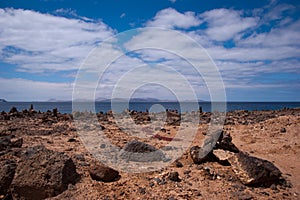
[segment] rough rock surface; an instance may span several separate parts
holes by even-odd
[[[177,172],[170,172],[168,178],[170,180],[176,182],[180,182],[181,180],[179,177],[179,173]]]
[[[120,157],[123,159],[130,161],[141,162],[148,162],[163,161],[166,159],[164,154],[163,152],[148,144],[136,140],[132,140],[126,144],[120,153]]]
[[[12,182],[13,178],[14,178],[15,170],[17,166],[15,161],[13,160],[2,160],[4,161],[0,161],[0,195],[4,195],[7,194],[8,191]]]
[[[212,151],[214,152],[213,153],[216,157],[218,162],[223,165],[230,165],[229,160],[228,162],[229,158],[230,158],[235,155],[235,154],[231,152],[226,150],[216,149]]]
[[[192,159],[195,164],[199,164],[209,161],[217,161],[215,155],[211,152],[210,152],[207,154],[206,155],[202,153],[203,151],[204,150],[200,147],[198,146],[194,146],[190,148],[190,155]],[[206,156],[201,156],[201,155],[205,155]]]
[[[113,169],[106,166],[104,166],[99,164],[95,164],[91,166],[89,170],[90,175],[93,180],[107,182],[111,182],[119,178],[119,172]]]
[[[223,131],[222,132],[217,143],[216,144],[216,148],[219,149],[227,150],[233,152],[238,153],[239,151],[239,149],[232,143],[232,139],[231,135]]]
[[[12,189],[14,198],[33,199],[43,199],[49,197],[55,196],[59,194],[68,188],[68,184],[75,184],[79,178],[79,176],[76,171],[76,167],[73,162],[72,159],[63,153],[53,151],[47,149],[43,146],[36,146],[31,148],[27,148],[25,153],[21,157],[21,161],[18,165],[16,170],[15,177],[12,183]]]
[[[11,137],[9,136],[3,136],[1,137],[0,138],[0,151],[6,150],[9,146],[10,148],[11,141]]]
[[[281,175],[281,173],[279,169],[272,163],[266,160],[254,157],[242,152],[241,152],[229,158],[229,161],[234,171],[243,184],[248,185],[265,185],[269,183],[273,183],[278,181]]]

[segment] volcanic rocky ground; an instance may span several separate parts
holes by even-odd
[[[155,116],[145,112],[126,111],[130,118],[120,118],[122,123],[134,123],[139,129],[133,131],[125,128],[120,128],[112,112],[97,114],[97,123],[74,123],[81,118],[83,122],[91,117],[90,113],[61,114],[57,109],[43,113],[35,111],[32,106],[29,110],[19,111],[13,107],[9,113],[1,112],[0,118],[0,199],[151,199],[290,199],[300,199],[300,109],[286,109],[275,111],[236,111],[226,113],[226,120],[218,141],[213,150],[206,157],[199,157],[204,139],[208,135],[212,113],[198,112],[186,113],[181,115],[174,111],[168,111],[164,120],[158,120],[158,126],[151,122],[160,119],[159,113]],[[124,154],[124,162],[118,166],[124,170],[113,169],[105,165],[95,158],[87,148],[87,141],[80,136],[79,129],[96,134],[100,129],[113,145],[120,148]],[[136,162],[143,167],[143,162],[148,161],[145,157],[132,157],[132,153],[143,153],[156,152],[150,160],[154,162],[169,163],[165,168],[155,170],[151,165],[148,171],[137,173],[131,173],[125,170],[130,168],[130,163]],[[177,149],[169,144],[173,139],[180,142],[181,138],[192,142],[179,158],[171,162],[158,149],[163,148],[171,150]],[[94,150],[107,148],[107,144],[100,142]],[[187,138],[192,130],[196,130],[195,138]],[[177,137],[181,129],[185,134],[182,138]],[[185,122],[194,121],[198,122],[192,126]],[[89,140],[93,145],[98,140]]]

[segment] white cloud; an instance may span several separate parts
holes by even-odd
[[[208,28],[204,31],[211,39],[219,41],[225,41],[231,39],[233,39],[237,34],[250,28],[255,26],[257,23],[257,19],[252,17],[242,17],[243,13],[240,11],[225,9],[216,9],[202,13],[201,16],[208,24]]]
[[[182,28],[186,29],[188,28],[197,26],[201,24],[201,20],[199,18],[194,12],[190,12],[180,13],[175,10],[176,9],[171,8],[167,8],[167,9],[162,10],[157,13],[153,20],[147,22],[147,26],[157,27],[172,28]]]
[[[278,28],[274,28],[269,32],[265,32],[257,34],[257,33],[254,34],[248,38],[245,39],[238,42],[239,45],[253,46],[266,47],[277,47],[279,52],[280,50],[281,52],[281,47],[284,46],[291,46],[300,45],[300,36],[299,32],[300,28],[300,20],[297,21],[292,23],[286,26],[282,26]]]
[[[277,74],[282,72],[299,74],[300,64],[299,58],[300,52],[300,22],[282,14],[294,8],[292,6],[286,5],[282,8],[274,4],[269,7],[267,12],[258,8],[252,16],[245,17],[244,12],[230,9],[216,9],[202,13],[187,12],[181,13],[171,8],[158,11],[154,18],[148,21],[145,25],[180,30],[177,34],[164,34],[164,31],[143,31],[131,39],[125,46],[129,50],[134,50],[147,47],[151,49],[142,49],[135,52],[140,56],[141,60],[128,55],[124,55],[113,63],[106,71],[96,92],[96,97],[110,98],[112,90],[123,75],[131,70],[148,62],[159,63],[171,67],[186,78],[197,93],[198,97],[209,100],[208,92],[205,83],[189,63],[178,57],[179,54],[184,55],[196,62],[205,64],[205,50],[200,53],[196,51],[194,46],[187,40],[183,40],[179,37],[180,33],[186,34],[205,47],[210,55],[215,61],[222,75],[227,88],[242,89],[287,87],[287,83],[280,83],[272,80],[266,83],[260,80],[260,75]],[[72,19],[26,10],[0,9],[0,60],[18,65],[17,71],[35,73],[56,72],[61,71],[73,73],[82,61],[97,43],[112,35],[114,31],[107,25],[100,21],[94,21],[84,17],[79,17],[74,10],[57,10],[56,14],[73,15],[76,19]],[[1,95],[10,100],[17,100],[21,97],[25,100],[46,100],[52,98],[69,100],[72,96],[72,83],[52,83],[19,79],[8,79],[0,78],[0,84],[6,86],[1,88]],[[157,68],[153,71],[149,68],[132,73],[136,79],[130,79],[129,81],[145,80],[147,74],[162,75],[174,86],[184,91],[181,85],[175,81],[166,73]],[[276,19],[276,26],[263,32],[255,32],[263,24],[267,24]],[[155,87],[150,87],[140,92],[146,97],[149,93],[153,94]],[[227,40],[233,39],[234,46],[228,48],[223,46]],[[108,57],[119,50],[106,48]],[[203,73],[209,76],[211,71],[203,67]],[[91,70],[95,71],[94,60],[91,60]],[[92,83],[87,82],[83,87],[90,88]],[[120,85],[125,91],[129,89],[127,85]],[[162,46],[159,51],[150,48]],[[173,49],[173,52],[163,51],[166,49]],[[163,95],[163,92],[159,93],[156,95]],[[124,12],[120,17],[125,17]],[[209,80],[214,80],[212,75]]]
[[[72,97],[73,83],[53,83],[37,81],[33,81],[29,80],[16,78],[10,79],[0,78],[0,85],[6,87],[1,87],[1,95],[10,101],[16,101],[20,100],[20,96],[22,101],[33,101],[31,100],[40,101],[46,101],[52,98],[55,98],[59,100],[70,100]]]
[[[277,83],[259,83],[261,74],[270,75],[283,72],[299,74],[300,62],[296,59],[299,59],[300,51],[299,45],[300,37],[299,31],[300,29],[299,21],[296,22],[289,18],[281,18],[280,27],[276,26],[268,32],[263,32],[257,35],[254,31],[264,22],[265,18],[260,19],[255,15],[251,17],[244,17],[244,12],[230,9],[215,9],[199,15],[203,23],[207,23],[207,28],[196,28],[191,31],[180,31],[194,39],[200,44],[204,46],[215,61],[222,75],[227,88],[263,88],[264,84],[266,88],[285,87],[287,84]],[[186,46],[179,40],[175,37],[171,36],[163,38],[153,33],[149,32],[141,34],[131,43],[133,48],[137,48],[140,44],[144,45],[155,46],[162,44],[165,46],[176,44],[180,52],[183,49],[189,50],[192,57],[193,48]],[[163,63],[169,66],[175,67],[181,73],[187,77],[189,81],[193,80],[196,76],[191,75],[190,66],[178,59],[169,57],[171,56],[163,53],[147,51],[143,51],[143,58],[150,60],[167,59]],[[224,47],[222,43],[230,39],[234,39],[235,46],[228,48]],[[282,16],[278,10],[273,12],[271,8],[270,11],[275,18],[275,14]],[[157,19],[158,13],[155,18],[147,24],[150,25],[155,20],[160,21]],[[170,22],[169,28],[177,29]],[[253,31],[254,34],[249,37],[244,37]],[[199,81],[195,85],[201,86],[201,81]],[[284,10],[292,7],[286,6]]]
[[[82,60],[97,43],[112,35],[114,31],[101,21],[88,22],[81,19],[70,19],[62,17],[50,15],[28,10],[17,9],[0,9],[0,25],[1,29],[0,36],[0,48],[2,51],[2,60],[13,64],[17,64],[21,70],[29,72],[35,72],[67,70],[73,70],[78,68],[78,66]],[[8,47],[14,52],[10,55],[7,56],[8,50],[4,51],[4,47]]]
[[[228,49],[220,46],[216,46],[207,49],[212,58],[218,60],[225,60],[240,61],[244,62],[242,61],[273,60],[278,60],[289,59],[297,57],[300,55],[300,48],[288,46],[283,47],[279,48],[265,47],[266,48],[252,47],[247,48],[239,47]]]

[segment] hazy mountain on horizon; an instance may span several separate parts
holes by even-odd
[[[176,102],[177,100],[164,99],[150,98],[132,98],[131,97],[130,102]],[[127,102],[127,99],[123,98],[115,98],[111,99],[103,98],[100,97],[95,99],[96,102],[112,102],[110,101],[119,102]],[[70,102],[66,100],[67,101],[58,100],[51,98],[53,99],[49,99],[48,102]],[[88,102],[92,100],[82,99],[78,99],[73,101],[82,102]],[[184,100],[184,102],[194,102],[194,100]],[[198,102],[203,102],[203,100],[198,100]],[[72,101],[71,99],[70,101]]]

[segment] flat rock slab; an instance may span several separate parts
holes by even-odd
[[[272,163],[266,160],[254,157],[242,152],[235,154],[228,159],[228,160],[232,167],[234,171],[243,184],[253,186],[265,185],[269,185],[273,183],[275,183],[280,179],[281,175],[281,173],[279,169]]]
[[[31,148],[27,148],[25,152],[21,157],[21,160],[17,167],[14,179],[12,183],[12,192],[15,199],[30,199],[34,200],[43,199],[55,196],[61,193],[68,188],[68,184],[75,184],[80,178],[76,171],[76,167],[71,158],[64,154],[64,153],[52,151],[47,149],[43,146],[36,146]]]

